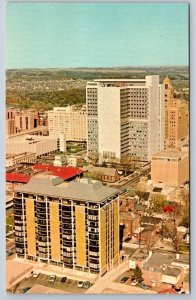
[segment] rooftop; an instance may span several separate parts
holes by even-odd
[[[150,257],[148,261],[144,263],[143,268],[145,270],[151,270],[156,272],[160,272],[164,266],[170,265],[171,261],[175,258],[175,254],[174,253],[162,252],[153,252],[152,256]]]
[[[65,199],[71,199],[75,200],[84,201],[94,202],[98,203],[109,197],[117,195],[117,190],[115,189],[104,186],[101,182],[92,183],[70,182],[71,183],[63,182],[57,177],[50,175],[44,176],[42,173],[42,176],[38,175],[34,176],[28,183],[22,186],[15,188],[15,191],[24,193],[37,194],[41,195],[57,197]]]
[[[32,167],[33,170],[42,171],[47,171],[51,173],[52,175],[57,176],[63,179],[63,180],[67,180],[77,176],[83,174],[83,170],[78,168],[72,167],[58,167],[51,165],[39,164],[37,164]]]
[[[165,149],[153,155],[152,158],[154,157],[165,158],[176,158],[176,159],[180,158],[185,155],[185,152],[181,152],[181,151],[177,149],[173,149],[167,148],[169,149]]]
[[[29,181],[31,177],[27,175],[18,173],[6,173],[6,182],[14,182],[25,183],[29,182]]]
[[[107,78],[109,79],[95,79],[94,82],[144,82],[146,81],[145,77],[144,79],[111,79]]]
[[[98,167],[89,166],[85,166],[84,165],[83,170],[86,171],[94,173],[97,173],[101,175],[111,176],[115,176],[117,172],[118,171],[114,168]]]
[[[148,261],[144,263],[143,268],[145,270],[149,270],[157,272],[162,272],[164,267],[165,267],[165,270],[169,265],[171,268],[171,264],[173,261],[177,261],[176,258],[176,254],[174,253],[157,251],[155,253],[154,251],[151,257],[150,257]],[[179,260],[178,260],[179,262],[183,261],[186,262],[189,258],[189,256],[185,254],[180,254]]]
[[[171,276],[176,277],[180,274],[181,270],[180,272],[180,269],[168,266],[164,271],[163,269],[163,275]]]
[[[135,260],[142,261],[146,259],[147,257],[148,259],[149,254],[149,250],[145,249],[140,249],[140,248],[136,250],[130,257],[130,259]]]
[[[12,159],[16,158],[14,159],[19,158],[24,156],[33,155],[35,154],[32,152],[23,152],[18,154],[13,154],[9,153],[11,154],[6,154],[6,159],[7,159],[14,158]]]
[[[147,216],[142,216],[141,219],[141,224],[145,224],[145,223],[149,224],[153,224],[154,225],[158,224],[163,220],[160,218],[153,217]]]

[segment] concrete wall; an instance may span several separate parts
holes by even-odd
[[[168,161],[167,158],[163,159],[159,159],[157,158],[156,160],[152,159],[151,164],[151,179],[154,184],[160,183],[176,186],[180,185],[184,182],[189,179],[189,161],[188,156],[187,156],[178,161],[177,159],[172,161]]]

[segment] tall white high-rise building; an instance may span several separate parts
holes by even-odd
[[[129,155],[133,158],[143,161],[150,161],[152,155],[164,148],[164,86],[159,83],[159,76],[154,75],[152,76],[146,76],[145,79],[102,79],[87,83],[86,90],[87,114],[87,126],[88,130],[87,143],[88,156],[94,154],[99,155],[99,159],[102,160],[109,158],[115,158],[120,159]]]

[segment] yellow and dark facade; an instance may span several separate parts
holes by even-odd
[[[102,275],[119,263],[119,198],[116,190],[103,186],[100,182],[87,184],[74,182],[75,183],[65,183],[53,185],[51,180],[40,180],[32,184],[33,178],[29,183],[16,189],[14,193],[14,206],[15,236],[16,252],[17,256],[26,259],[57,265],[62,267],[69,268]]]

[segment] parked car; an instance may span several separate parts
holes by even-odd
[[[84,287],[83,286],[83,281],[79,281],[77,286],[80,288]]]
[[[125,242],[127,242],[131,241],[132,238],[131,237],[127,237],[125,240]]]
[[[182,288],[180,287],[175,287],[175,291],[179,294],[183,293],[182,292]]]
[[[67,277],[62,277],[61,279],[61,283],[65,283],[67,281]]]
[[[125,276],[125,278],[124,276],[121,280],[121,283],[126,283],[129,278]]]
[[[26,287],[22,289],[22,293],[26,293],[27,291],[31,289],[31,287]]]
[[[83,287],[87,289],[90,287],[90,282],[88,281],[86,281],[83,283]]]
[[[133,278],[131,280],[131,284],[132,286],[136,286],[138,283],[137,279]]]
[[[143,289],[147,290],[148,288],[143,282],[139,282],[141,283],[137,283],[139,284],[137,285]]]
[[[51,275],[49,281],[50,282],[55,282],[56,278],[56,275]]]
[[[36,278],[41,274],[36,272],[34,273],[33,273],[32,277],[35,278]]]

